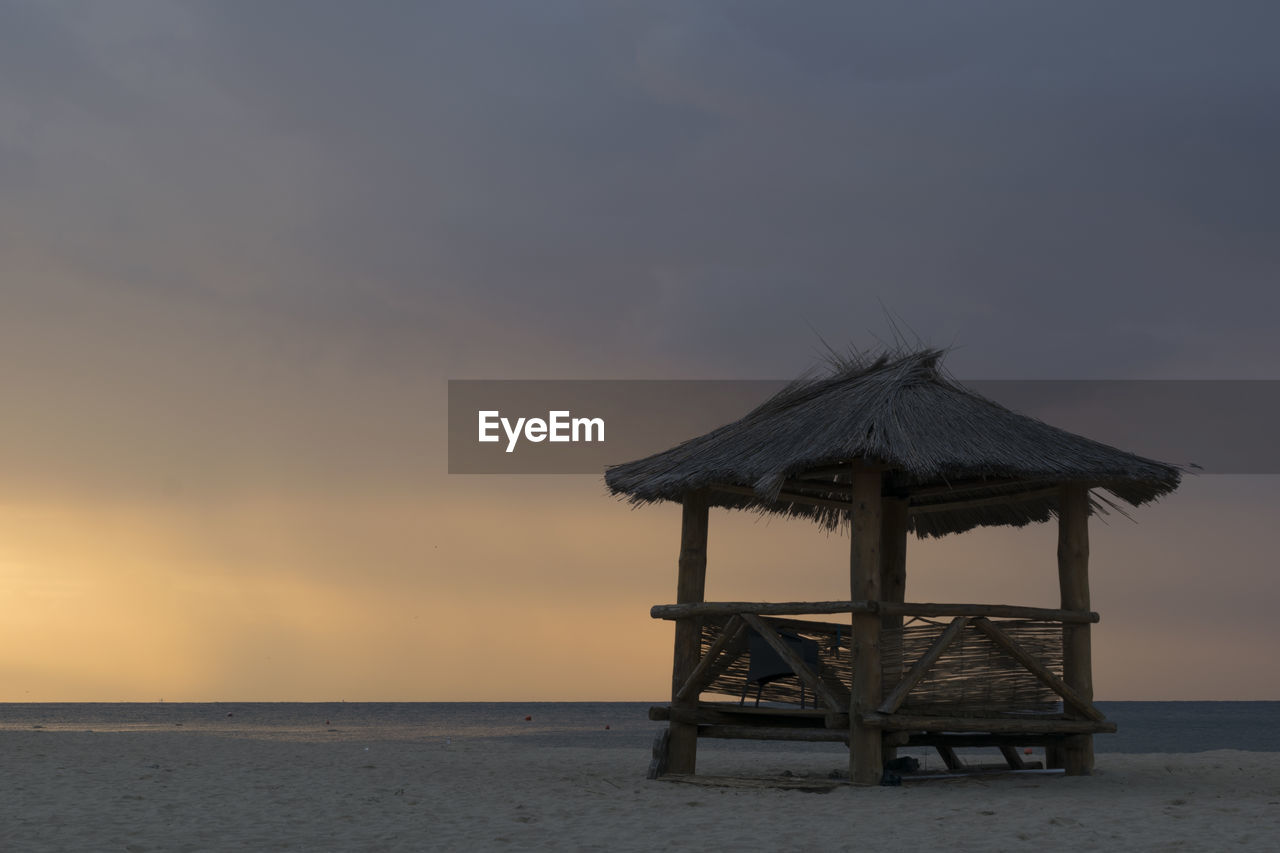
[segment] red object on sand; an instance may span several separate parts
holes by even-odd
[[[527,716],[523,719],[525,719],[525,721],[531,721],[532,717],[531,716]]]

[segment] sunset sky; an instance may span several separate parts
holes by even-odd
[[[0,701],[659,699],[669,690],[671,628],[647,609],[674,600],[679,507],[631,508],[607,495],[601,476],[468,476],[447,474],[446,391],[448,379],[779,379],[814,366],[820,340],[869,348],[890,335],[889,312],[929,344],[953,346],[946,367],[961,379],[1280,379],[1280,57],[1275,3],[613,2],[24,2],[0,3]],[[1204,474],[1159,504],[1091,526],[1096,696],[1100,699],[1280,699],[1276,525],[1280,477]],[[848,541],[809,524],[712,511],[707,597],[740,600],[847,599]],[[910,543],[907,599],[1057,605],[1056,528],[1046,525]]]

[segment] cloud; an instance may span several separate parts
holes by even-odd
[[[1197,3],[842,3],[606,4],[553,0],[536,3],[342,3],[157,2],[8,4],[0,12],[0,379],[7,415],[0,427],[0,498],[24,505],[191,504],[193,516],[243,500],[293,500],[333,492],[372,498],[459,491],[443,473],[446,378],[784,377],[802,370],[822,338],[866,346],[887,329],[886,308],[927,341],[959,345],[948,364],[957,375],[987,378],[1276,377],[1277,167],[1275,4],[1238,2],[1228,12]],[[466,493],[468,512],[484,513],[484,490]]]
[[[993,340],[996,329],[1103,330],[1093,354],[1044,350],[1039,360],[1080,372],[1178,354],[1159,328],[1193,314],[1220,340],[1263,332],[1229,305],[1253,300],[1280,262],[1266,236],[1273,231],[1278,124],[1268,118],[1276,61],[1265,43],[1268,7],[1209,19],[1193,6],[977,7],[819,4],[802,15],[767,4],[629,9],[553,3],[410,6],[359,15],[341,4],[194,4],[163,16],[132,6],[106,29],[66,9],[22,13],[44,49],[9,54],[17,103],[46,106],[35,137],[7,141],[23,192],[5,217],[61,257],[121,286],[227,302],[296,335],[344,336],[366,350],[389,348],[492,370],[516,364],[505,347],[520,348],[557,371],[588,356],[601,370],[709,359],[714,368],[748,354],[765,326],[780,334],[778,351],[809,346],[807,322],[844,319],[823,332],[835,338],[862,336],[879,298],[931,337]],[[699,335],[653,329],[684,322],[668,301],[675,280],[693,317],[720,312],[733,281],[747,298],[729,307],[744,325],[712,325]],[[1007,348],[1036,354],[1039,335],[1013,335]],[[1110,327],[1138,330],[1141,350],[1105,333]],[[1143,296],[1158,280],[1161,299]]]

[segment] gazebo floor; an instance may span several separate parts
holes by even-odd
[[[745,776],[678,774],[667,773],[660,776],[661,781],[694,785],[698,786],[747,790],[778,789],[814,793],[829,793],[840,788],[849,786],[847,780],[818,777],[774,775],[762,776]]]
[[[1071,738],[1087,733],[1115,731],[1115,725],[1107,721],[1083,721],[1057,715],[1049,717],[1012,714],[1004,717],[975,718],[875,715],[876,723],[883,723],[886,747],[933,747],[946,764],[946,771],[910,771],[898,773],[903,781],[913,782],[934,778],[962,778],[967,775],[1019,772],[1057,772],[1041,770],[1042,764],[1024,759],[1022,752],[1032,747],[1059,749],[1068,745]],[[675,720],[696,725],[698,738],[834,743],[849,747],[848,715],[821,710],[702,702],[694,708],[650,707],[649,718],[656,721]],[[843,779],[808,776],[752,777],[687,776],[662,772],[657,774],[672,781],[727,787],[778,788],[826,792],[847,783]],[[1004,764],[967,764],[955,753],[956,749],[997,747],[1006,759]],[[665,767],[665,736],[655,742],[655,760]]]
[[[864,722],[888,732],[911,733],[912,737],[946,735],[951,738],[958,734],[982,737],[988,742],[979,745],[996,745],[1013,742],[1029,745],[1045,745],[1038,740],[1083,734],[1114,733],[1117,727],[1114,722],[1073,719],[1060,715],[1010,715],[995,717],[960,717],[876,713],[864,715]],[[651,706],[648,713],[649,720],[685,722],[708,728],[760,729],[761,733],[744,733],[738,736],[755,739],[769,739],[763,730],[774,730],[781,735],[790,732],[795,736],[779,739],[840,739],[834,735],[848,736],[849,714],[821,709],[758,707],[728,703],[700,702],[694,709],[674,709],[668,705]],[[818,732],[824,729],[832,738],[819,737]],[[707,736],[734,736],[710,733]]]
[[[701,725],[731,725],[738,724],[768,727],[805,728],[848,728],[848,714],[830,712],[826,709],[743,705],[727,702],[701,702],[691,711],[675,710],[669,705],[651,706],[648,713],[649,719],[656,721],[668,721],[674,718],[681,722],[689,722]]]
[[[825,794],[845,788],[852,788],[847,779],[804,775],[791,776],[775,774],[756,776],[708,775],[666,773],[659,777],[659,781],[707,787],[746,790],[773,789]],[[1011,768],[1005,765],[988,764],[980,765],[967,765],[959,769],[924,770],[901,774],[893,784],[912,785],[933,782],[962,782],[968,779],[1037,776],[1065,776],[1062,769],[1040,769],[1038,762],[1023,768]]]

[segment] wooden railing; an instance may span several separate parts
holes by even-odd
[[[732,666],[745,685],[744,667],[738,661],[746,652],[748,632],[756,632],[787,665],[823,708],[809,716],[825,716],[828,729],[847,725],[850,704],[849,625],[793,619],[785,617],[864,613],[919,619],[951,618],[949,624],[938,624],[937,635],[915,633],[910,660],[902,660],[902,626],[885,625],[882,636],[898,638],[898,666],[886,669],[883,699],[873,711],[861,715],[863,723],[888,731],[1061,733],[1115,731],[1091,702],[1069,686],[1052,667],[1061,665],[1061,639],[1046,630],[1053,624],[1090,624],[1100,619],[1094,612],[1003,605],[829,601],[825,602],[707,602],[654,606],[652,617],[671,620],[693,619],[707,626],[700,661],[673,693],[673,712],[699,717],[695,709],[703,692],[716,683],[713,692],[725,693],[726,676]],[[940,667],[963,634],[966,643],[984,646],[1007,667],[1035,679],[1032,687],[1050,698],[1061,698],[1064,713],[1027,718],[1012,713],[1020,709],[995,710],[989,707],[963,713],[930,713],[917,691],[930,679],[957,678]],[[814,670],[782,635],[783,630],[829,638],[824,647],[824,665]],[[704,711],[722,725],[732,706],[703,704]],[[1057,661],[1050,661],[1035,652],[1053,639]],[[1018,631],[1040,643],[1027,648]]]
[[[1018,618],[1062,623],[1096,623],[1101,619],[1096,612],[1040,608],[1009,605],[966,604],[906,603],[863,601],[829,601],[825,602],[706,602],[652,606],[651,618],[671,620],[695,616],[722,616],[746,613],[761,615],[822,615],[838,613],[877,613],[889,616],[937,617],[962,615],[976,617]]]

